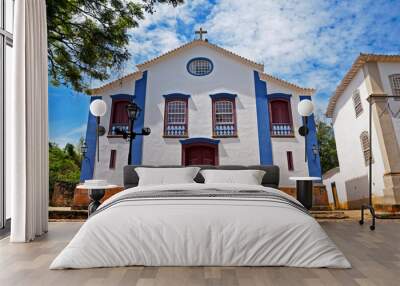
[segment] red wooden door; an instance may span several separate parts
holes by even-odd
[[[184,155],[183,161],[184,165],[216,165],[218,164],[217,159],[217,147],[212,146],[200,145],[196,145],[192,146],[188,146],[184,148],[183,153],[183,157]]]

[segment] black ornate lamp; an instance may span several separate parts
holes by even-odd
[[[319,155],[320,149],[317,145],[313,144],[312,148],[313,156],[314,154],[314,159],[315,161],[318,155]]]
[[[83,159],[84,157],[85,159],[88,149],[88,145],[87,147],[86,141],[84,141],[80,148],[81,154]]]
[[[128,112],[128,117],[130,121],[135,120],[139,117],[141,112],[141,108],[134,102],[132,102],[132,103],[126,106],[127,114]]]

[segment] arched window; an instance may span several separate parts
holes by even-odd
[[[369,135],[367,131],[363,131],[360,136],[361,146],[364,158],[365,165],[369,165],[369,160],[371,155],[372,161],[373,164],[373,159],[369,143]]]
[[[177,99],[169,100],[167,99],[165,105],[164,132],[164,137],[187,137],[188,121],[188,113],[187,111],[188,103],[187,99]]]
[[[285,99],[274,99],[270,101],[270,112],[271,132],[271,136],[280,137],[286,137],[294,135],[293,130],[292,118],[290,105],[290,101]]]
[[[127,112],[126,107],[131,102],[128,100],[113,100],[112,105],[110,123],[109,134],[112,135],[118,135],[118,130],[128,132],[130,124]]]
[[[235,102],[234,98],[230,99],[226,99],[220,98],[222,99],[213,99],[213,137],[237,137],[236,117]]]

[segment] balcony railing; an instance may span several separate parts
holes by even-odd
[[[289,136],[294,136],[293,128],[291,124],[279,123],[272,123],[271,126],[271,136],[275,136],[280,137],[280,136],[284,137],[286,136],[291,137]]]
[[[129,133],[129,125],[125,124],[113,124],[110,129],[109,135],[116,136],[122,135],[120,134],[123,132]]]
[[[165,133],[164,135],[168,137],[182,137],[187,135],[186,125],[184,124],[168,124],[166,127]]]
[[[229,137],[236,136],[236,132],[234,124],[228,123],[230,124],[216,124],[214,132],[215,136],[220,137]]]

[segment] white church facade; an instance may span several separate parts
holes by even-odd
[[[332,119],[339,163],[339,167],[324,174],[324,183],[326,187],[330,203],[338,208],[358,208],[364,203],[368,202],[368,173],[370,152],[372,152],[372,200],[378,210],[393,211],[400,210],[400,55],[390,55],[360,54],[338,87],[329,102],[326,115]],[[372,117],[372,149],[369,148],[369,101],[372,97],[372,104],[371,111]],[[388,98],[384,96],[398,96],[399,98]]]
[[[141,64],[137,65],[137,71],[119,79],[92,90],[91,100],[102,98],[107,104],[107,112],[100,120],[100,124],[106,128],[106,134],[100,137],[99,144],[100,157],[98,162],[96,156],[96,120],[89,112],[86,140],[88,151],[82,165],[81,179],[101,178],[118,185],[122,185],[123,167],[128,164],[129,142],[121,137],[116,130],[130,128],[125,106],[134,100],[142,110],[140,116],[135,122],[134,129],[139,132],[143,127],[151,127],[150,136],[137,136],[133,142],[131,153],[132,164],[139,165],[278,165],[280,169],[280,186],[285,187],[293,187],[295,183],[289,180],[289,176],[321,176],[319,155],[314,155],[312,151],[318,145],[313,115],[308,122],[309,132],[307,140],[308,160],[304,160],[305,140],[297,131],[302,124],[302,119],[297,112],[297,105],[301,99],[312,99],[315,89],[304,88],[264,73],[264,66],[242,57],[201,39],[192,41],[174,50]]]

